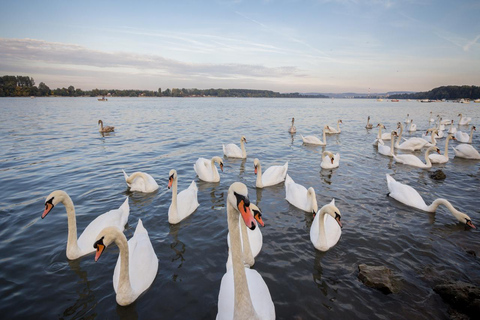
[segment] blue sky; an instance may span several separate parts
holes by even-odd
[[[480,85],[480,1],[388,0],[339,0],[181,1],[2,1],[0,13],[0,75],[31,75],[37,84],[42,81],[52,88],[73,86],[84,89],[103,88],[163,90],[167,88],[231,88],[264,89],[285,92],[348,92],[425,91],[441,85]]]

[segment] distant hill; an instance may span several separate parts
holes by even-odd
[[[444,99],[449,100],[468,99],[473,100],[480,98],[480,87],[476,86],[463,85],[463,86],[450,85],[448,86],[444,86],[438,87],[426,92],[419,92],[407,94],[398,94],[390,95],[389,99],[390,98],[395,99],[421,99],[440,100]]]
[[[327,96],[331,98],[371,98],[371,99],[388,97],[395,94],[410,94],[415,92],[409,91],[393,91],[395,92],[379,93],[355,93],[351,92],[339,93],[318,93],[314,92],[308,93],[304,93],[301,95],[311,96],[315,96],[320,95]]]

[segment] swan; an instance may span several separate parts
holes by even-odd
[[[172,190],[172,199],[171,204],[169,208],[168,215],[168,220],[170,224],[176,224],[186,218],[190,215],[196,210],[199,205],[197,198],[198,189],[194,180],[187,189],[184,190],[177,194],[177,182],[178,176],[176,170],[172,169],[169,173],[169,177],[168,188]]]
[[[327,142],[326,137],[326,131],[330,129],[329,128],[327,124],[323,129],[323,141],[318,138],[314,136],[305,136],[301,135],[303,143],[305,144],[316,145],[325,146]]]
[[[411,118],[410,120],[409,118],[409,114],[407,114],[407,117],[405,121],[404,120],[405,124],[408,124],[412,122]]]
[[[370,116],[368,116],[367,121],[367,123],[365,127],[367,129],[372,129],[373,127],[373,125],[369,123],[370,119]]]
[[[341,124],[343,124],[342,120],[338,120],[337,123],[337,129],[331,128],[333,127],[327,126],[327,128],[326,133],[329,134],[336,134],[341,133],[341,130],[339,126]]]
[[[397,128],[399,128],[400,132],[397,139],[395,144],[395,148],[402,150],[406,150],[411,151],[419,150],[427,144],[429,142],[424,139],[416,137],[408,139],[400,144],[399,141],[401,141],[403,130],[403,126],[401,122],[397,122]]]
[[[449,131],[448,129],[448,134],[454,134],[458,131],[457,130],[453,125],[454,125],[454,121],[452,119],[450,126]]]
[[[104,128],[103,123],[103,121],[102,120],[98,120],[98,124],[100,124],[100,127],[99,132],[105,133],[110,132],[114,132],[114,127],[112,126],[105,126]]]
[[[245,266],[249,267],[253,266],[255,262],[254,258],[260,253],[263,243],[263,236],[259,227],[252,230],[247,228],[244,223],[240,223],[241,240],[243,253],[243,258]],[[261,211],[254,203],[250,203],[251,212],[257,223],[264,227],[264,223],[261,217]],[[232,266],[232,257],[230,249],[229,254],[226,266],[227,272]],[[230,248],[230,235],[228,232],[227,239],[228,247]],[[248,241],[242,241],[245,237]]]
[[[460,116],[459,125],[469,125],[470,121],[471,123],[471,118],[469,117],[462,117],[464,116],[460,113],[458,114],[459,118]]]
[[[294,118],[292,118],[292,123],[290,128],[289,129],[289,133],[293,134],[296,133],[296,127],[294,125]]]
[[[471,144],[472,143],[473,135],[473,131],[476,131],[476,127],[474,126],[472,126],[471,130],[470,135],[461,131],[457,131],[455,135],[456,138],[458,142],[467,143]]]
[[[446,125],[451,123],[451,120],[449,119],[442,120],[444,119],[440,117],[439,116],[438,114],[437,117],[439,117],[439,118],[440,122],[439,120],[440,125]],[[443,130],[445,129],[440,129]]]
[[[256,157],[254,160],[254,171],[257,176],[256,183],[256,188],[261,188],[278,184],[284,181],[287,174],[288,166],[288,161],[282,166],[270,166],[262,175],[262,171],[260,162]]]
[[[379,131],[376,138],[373,143],[374,146],[377,146],[380,139],[383,143],[384,140],[392,140],[391,133],[383,133],[382,135],[382,128],[385,129],[387,128],[382,124],[380,123],[375,126],[379,128]]]
[[[457,157],[469,159],[480,160],[480,154],[472,145],[468,144],[460,144],[455,147],[453,147],[455,153],[455,157]]]
[[[294,206],[302,210],[307,212],[311,212],[314,214],[318,211],[318,207],[315,192],[312,186],[308,190],[303,186],[294,182],[292,178],[287,174],[285,182],[286,198],[287,201]]]
[[[469,216],[455,209],[449,201],[443,198],[439,198],[433,201],[431,205],[427,206],[425,202],[419,193],[412,187],[402,183],[398,182],[388,174],[386,174],[388,190],[389,190],[388,196],[389,196],[402,203],[408,206],[410,206],[426,212],[435,212],[439,205],[443,204],[448,208],[456,219],[461,222],[471,227],[476,229],[471,220]]]
[[[322,153],[322,157],[321,168],[326,169],[331,169],[336,168],[339,166],[340,154],[338,153],[334,155],[334,154],[329,151],[325,151]]]
[[[113,274],[113,284],[116,295],[116,300],[119,305],[126,306],[132,303],[145,291],[151,286],[157,274],[158,268],[158,259],[155,253],[147,231],[143,225],[140,218],[133,236],[128,242],[124,234],[117,227],[108,227],[102,230],[96,238],[96,241],[92,247],[96,249],[95,261],[97,262],[107,246],[114,242],[119,249],[119,256]]]
[[[234,144],[231,144],[223,145],[223,150],[224,154],[226,157],[235,158],[240,158],[244,159],[248,157],[247,156],[245,148],[244,143],[247,143],[245,136],[242,136],[240,140],[241,148]]]
[[[253,269],[245,268],[242,259],[242,252],[239,225],[239,218],[241,215],[244,224],[252,230],[256,227],[254,219],[250,212],[250,202],[248,198],[248,189],[243,183],[235,182],[230,187],[228,191],[227,202],[227,213],[228,229],[230,234],[232,259],[232,268],[225,273],[221,281],[218,299],[218,311],[216,319],[275,319],[275,308],[268,288],[265,282],[259,273]]]
[[[435,119],[434,119],[432,114],[434,113],[431,111],[430,110],[430,114],[429,123],[431,123],[435,121]]]
[[[414,132],[418,129],[417,128],[416,124],[413,123],[413,119],[411,119],[408,131],[410,132]]]
[[[394,153],[394,137],[398,135],[397,134],[396,131],[392,131],[391,134],[392,137],[391,142],[391,146],[385,146],[382,140],[379,141],[378,146],[378,152],[383,155],[393,157]]]
[[[197,174],[200,180],[208,182],[220,182],[220,177],[218,171],[215,165],[215,162],[219,164],[221,170],[223,173],[223,165],[224,167],[223,161],[220,157],[216,156],[210,160],[203,158],[199,158],[194,165],[194,170]]]
[[[341,229],[342,227],[340,210],[335,205],[335,201],[333,198],[330,203],[323,206],[315,216],[310,229],[310,239],[315,248],[320,251],[326,251],[332,247],[338,242],[341,235]]]
[[[130,189],[130,191],[136,191],[140,192],[149,193],[156,191],[159,187],[158,185],[152,176],[146,173],[142,172],[136,172],[129,176],[126,173],[123,169],[122,169],[127,185]]]
[[[101,230],[109,226],[114,226],[123,231],[128,219],[130,211],[128,200],[128,197],[118,209],[111,210],[96,217],[84,230],[77,240],[77,230],[75,208],[73,202],[67,193],[61,190],[56,190],[46,197],[45,209],[41,217],[45,218],[50,211],[59,203],[62,203],[66,208],[68,223],[68,233],[66,255],[69,260],[73,260],[92,252],[95,251],[93,247],[96,237]]]
[[[438,154],[430,154],[429,157],[432,163],[445,163],[449,161],[448,150],[449,139],[455,140],[457,139],[451,134],[449,134],[446,139],[444,155]]]
[[[436,151],[440,153],[439,147],[433,146],[427,149],[425,153],[425,157],[426,163],[423,163],[419,158],[414,155],[409,154],[393,155],[394,160],[399,163],[417,167],[426,169],[432,167],[432,164],[429,155],[431,151]]]
[[[430,128],[424,133],[426,134],[422,134],[422,137],[417,139],[422,139],[426,141],[425,147],[429,147],[434,146],[438,143],[437,142],[435,138],[437,136],[438,130],[435,128]],[[428,134],[431,133],[431,142],[428,142]]]

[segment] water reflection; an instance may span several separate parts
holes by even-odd
[[[133,320],[138,319],[138,315],[136,307],[136,301],[131,304],[127,306],[121,306],[117,304],[116,311],[117,314],[121,320],[128,320],[132,319]]]
[[[178,239],[178,233],[180,229],[180,224],[171,225],[173,224],[170,225],[170,230],[169,235],[174,238],[171,240],[170,247],[174,252],[174,256],[171,259],[171,263],[178,262],[176,269],[180,269],[182,267],[183,263],[185,260],[184,255],[186,251],[186,247],[185,243],[184,243]],[[171,279],[175,282],[178,278],[178,274],[174,273]]]

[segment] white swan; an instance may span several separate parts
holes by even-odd
[[[413,119],[411,119],[410,124],[408,130],[410,132],[414,132],[418,129],[417,128],[416,124],[413,123]]]
[[[242,252],[239,228],[239,216],[241,216],[244,224],[251,229],[256,228],[255,221],[250,212],[250,202],[248,198],[248,189],[243,183],[235,182],[230,187],[228,191],[227,202],[227,209],[228,227],[230,235],[231,245],[230,249],[232,254],[232,268],[222,277],[218,299],[218,311],[216,319],[275,319],[275,308],[268,288],[265,282],[261,276],[256,270],[245,268],[242,259]]]
[[[472,126],[471,130],[470,135],[461,131],[457,131],[455,135],[456,138],[458,142],[465,143],[470,143],[471,145],[473,138],[473,132],[476,131],[476,127],[474,126]]]
[[[323,129],[323,141],[316,137],[311,135],[309,136],[305,136],[301,135],[302,140],[304,144],[316,145],[325,146],[327,142],[326,137],[326,130],[329,130],[329,128],[327,124]]]
[[[282,166],[273,166],[269,167],[266,171],[262,173],[260,161],[256,158],[254,161],[254,171],[257,176],[256,183],[256,188],[261,188],[278,184],[284,181],[287,174],[288,168],[288,161]]]
[[[292,123],[290,128],[289,129],[289,133],[293,134],[296,133],[296,127],[294,125],[294,118],[292,118]]]
[[[432,167],[432,164],[429,155],[431,151],[436,151],[440,153],[439,147],[433,146],[427,149],[425,153],[425,159],[426,163],[423,163],[417,156],[409,154],[393,155],[394,160],[399,163],[426,169]]]
[[[433,113],[434,112],[430,111],[430,115],[429,122],[430,123],[434,122],[435,120],[433,117]]]
[[[109,227],[102,230],[96,238],[97,240],[93,246],[96,250],[95,260],[97,262],[105,248],[114,241],[119,249],[119,256],[114,270],[113,279],[113,284],[116,295],[116,300],[119,305],[124,306],[131,304],[145,291],[151,286],[157,274],[158,268],[158,259],[155,253],[146,229],[143,226],[141,219],[139,219],[134,235],[128,242],[124,234],[117,227]]]
[[[384,144],[382,140],[379,141],[378,146],[378,152],[383,155],[393,157],[394,153],[394,144],[395,138],[393,138],[397,135],[396,131],[392,131],[391,134],[392,138],[391,141],[391,145],[390,147],[385,145]]]
[[[454,126],[454,122],[452,119],[450,126],[449,131],[448,129],[448,134],[454,134],[458,131],[457,130]]]
[[[401,122],[397,122],[397,128],[399,128],[400,132],[398,136],[398,139],[396,139],[395,148],[402,150],[406,150],[411,151],[419,150],[425,146],[425,145],[429,142],[424,139],[420,138],[417,137],[408,139],[400,144],[399,141],[401,141],[402,137],[403,130],[403,126]]]
[[[379,129],[379,131],[373,143],[374,146],[377,146],[379,142],[379,140],[382,140],[382,144],[385,140],[392,140],[391,133],[383,133],[382,135],[382,128],[385,129],[387,128],[383,125],[384,124],[378,123],[376,127],[380,128]]]
[[[223,145],[223,150],[224,154],[226,157],[235,158],[240,158],[244,159],[248,157],[247,156],[245,147],[244,143],[247,143],[245,136],[242,136],[240,140],[241,148],[234,144],[231,144]]]
[[[412,122],[411,118],[410,120],[409,118],[409,114],[407,114],[407,117],[405,121],[405,124],[408,124]]]
[[[322,154],[321,168],[326,169],[331,169],[339,167],[340,155],[339,153],[338,153],[334,155],[332,152],[328,151],[324,151]]]
[[[337,123],[337,129],[335,129],[329,126],[327,126],[326,133],[329,134],[336,134],[341,133],[341,130],[339,125],[344,123],[341,121],[343,120],[338,120]]]
[[[426,130],[425,134],[422,133],[422,137],[418,139],[422,139],[426,141],[425,147],[429,147],[433,146],[437,144],[436,138],[438,135],[438,130],[435,126],[434,128],[430,128]],[[431,133],[431,142],[428,142],[428,134]]]
[[[218,171],[215,165],[215,162],[218,163],[221,170],[223,173],[223,161],[220,157],[216,156],[210,160],[203,158],[199,158],[194,165],[194,170],[197,174],[200,180],[208,182],[220,182],[220,177]]]
[[[310,229],[310,239],[315,248],[320,251],[326,251],[335,245],[341,237],[341,227],[342,227],[340,210],[335,205],[335,201],[333,198],[330,203],[323,206],[315,216]]]
[[[244,264],[248,267],[252,267],[255,262],[255,257],[260,253],[263,243],[263,236],[259,227],[252,230],[246,227],[245,224],[239,221],[240,225],[241,239]],[[251,203],[250,204],[251,213],[257,222],[257,227],[259,223],[263,228],[264,223],[261,217],[261,211],[255,204]],[[227,259],[226,270],[228,271],[232,266],[232,257],[231,252],[229,249],[228,261]],[[227,239],[228,246],[230,249],[230,235],[228,232]],[[244,238],[249,241],[243,241]],[[243,219],[240,216],[239,219]]]
[[[136,172],[128,176],[124,170],[122,169],[127,185],[130,189],[130,191],[136,191],[140,192],[149,193],[156,191],[159,187],[158,185],[152,176],[146,173],[142,172]]]
[[[439,205],[443,204],[448,208],[456,219],[461,222],[473,228],[477,228],[473,224],[469,216],[455,209],[448,200],[441,198],[436,199],[431,205],[427,206],[425,202],[419,193],[412,187],[402,183],[398,182],[388,174],[386,174],[387,182],[389,193],[388,195],[398,201],[408,206],[410,206],[426,212],[435,212]]]
[[[93,245],[99,232],[106,227],[110,226],[114,226],[123,231],[128,219],[130,210],[128,201],[128,197],[121,206],[117,209],[109,211],[96,217],[84,230],[77,240],[77,230],[75,210],[73,202],[67,193],[61,190],[56,190],[46,197],[45,209],[42,215],[42,219],[46,217],[49,212],[59,203],[62,203],[66,208],[68,223],[68,233],[66,255],[69,260],[73,260],[94,251]]]
[[[445,163],[449,161],[448,150],[449,139],[455,140],[457,139],[451,134],[449,134],[446,139],[444,155],[438,154],[430,154],[429,157],[432,163]]]
[[[318,207],[315,192],[312,186],[308,190],[303,186],[294,182],[292,178],[287,174],[285,182],[286,198],[287,201],[294,206],[302,210],[307,212],[311,212],[314,214],[318,211]]]
[[[168,215],[168,220],[170,224],[176,224],[186,218],[190,215],[196,210],[199,205],[197,198],[198,189],[194,180],[187,189],[184,190],[177,194],[177,184],[178,176],[176,170],[172,169],[169,173],[169,179],[168,188],[172,190],[172,199],[171,204],[169,208]]]
[[[467,159],[480,160],[480,154],[472,145],[468,144],[460,144],[455,147],[453,147],[455,153],[455,157],[463,158]]]
[[[439,120],[440,125],[447,125],[451,123],[451,119],[447,119],[443,120],[443,118],[442,118],[438,115],[436,116],[440,118],[439,119],[440,121]],[[441,129],[441,130],[445,130],[443,129],[445,128]]]
[[[106,133],[110,132],[114,132],[114,127],[112,126],[105,126],[104,128],[103,123],[103,121],[102,120],[98,120],[98,123],[100,126],[99,132]]]
[[[371,129],[373,128],[373,124],[372,124],[368,121],[370,121],[370,116],[368,116],[367,121],[367,123],[365,127],[367,129]]]
[[[460,116],[459,125],[469,125],[470,121],[471,123],[471,118],[469,117],[462,117],[464,116],[460,113],[458,114],[459,118]]]

